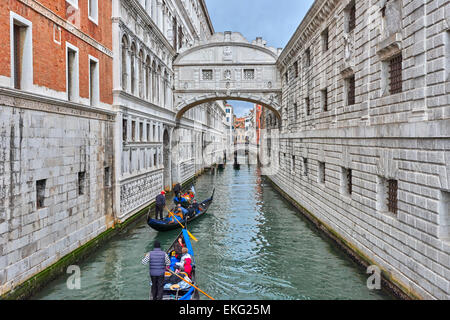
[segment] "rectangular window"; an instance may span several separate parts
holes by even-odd
[[[110,187],[111,185],[111,176],[110,167],[105,167],[104,170],[104,183],[105,187]]]
[[[143,124],[141,121],[139,124],[139,134],[141,143],[143,140],[144,142],[143,136],[144,138]]]
[[[356,9],[355,2],[353,1],[348,10],[348,25],[347,29],[349,33],[350,32],[354,30],[356,26]]]
[[[156,167],[157,163],[157,156],[156,151],[153,156],[153,166]]]
[[[84,195],[85,193],[85,172],[79,172],[78,175],[78,195]]]
[[[136,141],[136,122],[134,121],[132,121],[131,134],[132,132],[132,141]]]
[[[68,100],[71,101],[77,102],[79,95],[79,85],[78,81],[79,77],[78,70],[78,49],[74,47],[67,44],[67,55],[66,60],[67,58],[67,92]]]
[[[153,125],[153,140],[155,143],[156,139],[156,125]]]
[[[30,90],[33,84],[33,71],[32,26],[31,22],[12,12],[10,14],[10,26],[11,66],[11,86],[19,90]]]
[[[88,15],[90,20],[97,24],[98,24],[98,0],[88,0]]]
[[[206,81],[210,81],[213,80],[213,70],[202,70],[202,80]]]
[[[347,168],[342,168],[342,175],[341,179],[342,183],[342,190],[341,188],[342,194],[349,196],[352,194],[352,170]]]
[[[307,116],[311,115],[310,100],[310,99],[311,98],[307,97],[306,96],[305,101],[306,114]]]
[[[402,92],[402,55],[398,55],[390,60],[389,63],[389,82],[390,94],[394,94]]]
[[[244,80],[254,80],[255,76],[255,70],[253,69],[244,69]]]
[[[147,123],[146,126],[146,135],[147,139],[145,140],[150,141],[150,124]]]
[[[352,76],[347,79],[346,78],[347,96],[347,105],[354,105],[355,103],[355,77],[353,74]]]
[[[303,158],[303,175],[306,176],[308,175],[308,165],[307,158]]]
[[[44,206],[45,194],[46,180],[44,179],[42,180],[40,180],[36,181],[36,203],[37,209],[43,208]]]
[[[298,116],[298,108],[297,103],[294,103],[294,119],[297,120]]]
[[[327,110],[328,112],[328,94],[327,89],[323,89],[325,90],[321,90],[321,97],[322,111],[326,112]]]
[[[397,206],[398,200],[398,180],[394,180],[390,179],[392,180],[387,180],[387,188],[388,186],[387,193],[387,207],[388,211],[394,214],[397,214],[397,210],[398,210]]]
[[[324,185],[325,183],[326,176],[325,175],[325,163],[323,162],[319,162],[318,165],[318,181],[319,183]]]
[[[305,67],[310,67],[311,63],[311,53],[309,48],[305,50]]]
[[[298,78],[299,74],[298,61],[295,61],[294,64],[294,70],[295,78]]]
[[[440,238],[446,241],[450,241],[450,192],[441,191],[441,198],[439,206],[439,238]]]
[[[127,119],[123,119],[122,122],[122,129],[123,141],[127,141],[127,123],[128,123]]]
[[[327,28],[322,32],[321,36],[322,40],[322,47],[324,52],[328,51],[329,47],[329,37],[328,28]]]
[[[294,175],[295,173],[295,155],[292,155],[291,164],[291,170]]]
[[[93,106],[98,106],[99,102],[99,71],[98,67],[99,65],[98,60],[92,57],[89,57],[89,70],[90,92],[90,105]]]

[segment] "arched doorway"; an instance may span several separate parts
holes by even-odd
[[[170,154],[171,156],[170,148],[171,144],[170,143],[170,137],[167,129],[165,129],[163,135],[163,167],[164,165],[163,180],[164,190],[170,190],[172,189],[171,176],[171,163]]]

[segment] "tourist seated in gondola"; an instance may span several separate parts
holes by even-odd
[[[177,197],[176,195],[173,200],[175,205],[181,204],[183,206],[187,206],[189,203],[186,198],[185,198],[181,196]]]
[[[167,223],[176,223],[176,218],[179,222],[183,221],[184,218],[184,214],[182,209],[187,210],[183,208],[182,208],[180,204],[175,211],[174,209],[173,215],[171,214],[170,213],[168,218],[165,219],[169,222]]]
[[[188,252],[188,250],[185,246],[183,249],[182,247],[182,254],[180,262],[178,262],[175,264],[175,268],[180,269],[180,271],[184,271],[184,267],[186,259],[189,258],[192,262],[192,258],[191,256]]]
[[[189,206],[188,211],[186,215],[187,218],[194,216],[199,213],[203,210],[197,202],[197,201],[198,200],[194,199],[192,204]]]
[[[182,237],[179,237],[177,240],[177,241],[174,246],[174,249],[175,255],[177,259],[181,259],[182,253],[182,249],[186,247],[185,243],[183,241]]]

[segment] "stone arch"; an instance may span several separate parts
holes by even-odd
[[[221,100],[236,100],[249,102],[262,105],[272,111],[275,116],[281,124],[281,119],[280,108],[279,104],[275,100],[275,98],[267,98],[255,96],[237,95],[227,95],[221,96],[214,93],[210,94],[206,94],[184,102],[178,105],[177,110],[176,120],[179,121],[184,114],[189,110],[201,104]]]

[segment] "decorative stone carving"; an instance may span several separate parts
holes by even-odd
[[[344,59],[346,62],[350,62],[351,58],[353,57],[354,51],[354,38],[353,34],[345,33],[344,34]]]
[[[226,61],[232,61],[233,59],[233,55],[232,48],[229,46],[225,46],[223,50],[223,60]]]
[[[224,71],[224,79],[227,80],[231,80],[231,74],[232,76],[231,70],[228,69]]]

